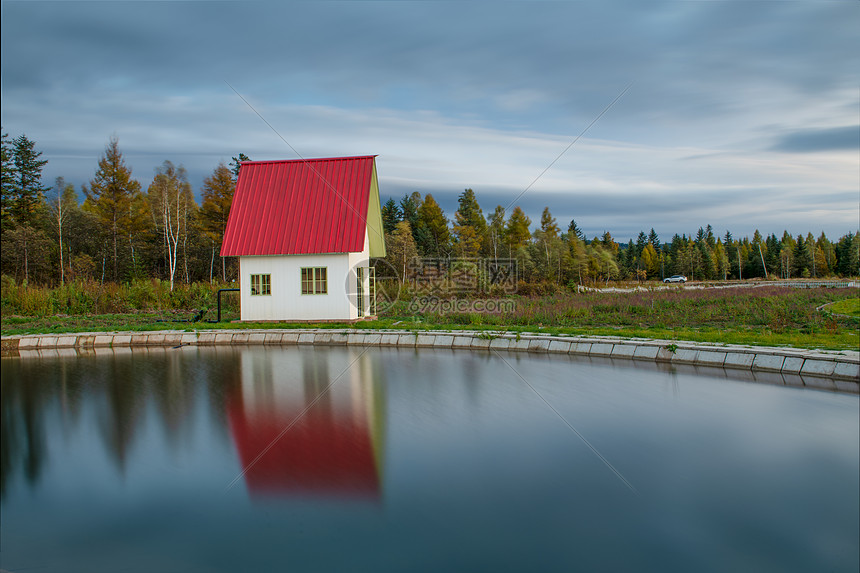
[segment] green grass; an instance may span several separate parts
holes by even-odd
[[[841,314],[860,318],[860,298],[852,298],[839,301],[826,307],[828,311],[837,314]]]
[[[391,328],[406,331],[443,330],[476,330],[644,338],[729,344],[779,346],[839,350],[860,348],[860,300],[855,289],[798,289],[763,287],[747,289],[658,291],[643,293],[608,293],[566,294],[538,297],[514,297],[516,310],[503,314],[456,313],[449,314],[409,312],[409,301],[399,301],[388,315],[377,320],[357,323],[232,323],[238,316],[238,308],[225,311],[222,323],[187,322],[195,313],[191,304],[209,301],[210,291],[197,290],[188,310],[167,309],[117,313],[43,314],[11,313],[8,305],[4,310],[0,327],[3,335],[117,331],[302,328],[343,328],[372,329]],[[56,298],[53,293],[44,292],[45,299]],[[27,292],[18,292],[19,296],[26,298]],[[815,310],[827,304],[821,313]],[[213,310],[205,318],[214,318]]]

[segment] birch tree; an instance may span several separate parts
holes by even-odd
[[[71,211],[77,207],[77,201],[74,186],[66,183],[63,177],[57,177],[55,183],[52,195],[48,202],[48,206],[52,221],[56,227],[58,237],[60,277],[60,284],[65,284],[64,241],[64,227],[70,216]]]
[[[153,222],[162,235],[166,258],[166,262],[171,292],[174,288],[180,244],[184,246],[187,240],[189,212],[195,206],[190,184],[188,183],[185,169],[181,165],[177,168],[169,161],[165,161],[162,166],[158,168],[155,176],[147,191]]]

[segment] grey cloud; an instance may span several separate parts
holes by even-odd
[[[771,151],[798,153],[843,150],[857,150],[860,146],[860,125],[821,129],[808,129],[798,130],[780,137],[778,141],[771,147]]]

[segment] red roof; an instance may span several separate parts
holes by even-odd
[[[222,244],[221,256],[274,255],[362,252],[364,245],[375,156],[243,162],[241,168]]]

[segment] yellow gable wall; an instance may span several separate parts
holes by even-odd
[[[367,232],[369,243],[369,257],[382,257],[386,256],[386,252],[381,215],[381,206],[379,193],[375,159],[374,158],[373,166],[368,210],[367,213]]]

